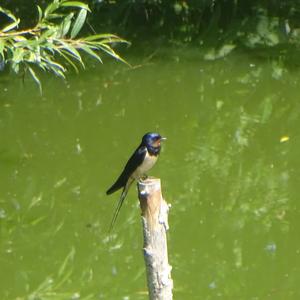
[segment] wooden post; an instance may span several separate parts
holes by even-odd
[[[171,267],[168,262],[167,240],[166,233],[169,227],[168,224],[168,216],[169,206],[163,198],[161,192],[161,184],[160,179],[154,178],[150,178],[143,181],[138,181],[138,195],[142,214],[142,218],[144,241],[143,249],[147,275],[147,280],[149,296],[149,300],[172,300],[172,294],[173,282],[171,276]]]

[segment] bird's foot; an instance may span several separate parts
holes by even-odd
[[[142,181],[142,182],[148,179],[148,176],[145,174],[140,177],[140,181]]]

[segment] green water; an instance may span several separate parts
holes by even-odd
[[[115,179],[145,132],[157,131],[168,138],[157,164],[149,174],[161,178],[165,198],[172,206],[169,217],[169,256],[174,284],[174,299],[300,299],[300,279],[299,198],[300,103],[299,98],[300,71],[296,68],[290,70],[269,59],[259,59],[255,55],[234,53],[224,59],[204,62],[198,50],[184,50],[183,52],[162,54],[149,59],[141,57],[128,58],[136,67],[131,69],[111,61],[70,77],[67,84],[48,76],[43,77],[44,95],[40,96],[37,87],[28,80],[2,80],[0,90],[0,181],[0,299],[32,300],[37,299],[147,299],[140,219],[135,187],[129,192],[111,239],[107,233],[118,195],[105,196],[105,192]]]

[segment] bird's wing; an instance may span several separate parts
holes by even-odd
[[[120,189],[125,187],[129,178],[136,169],[137,167],[141,165],[145,157],[147,152],[147,148],[144,146],[140,145],[129,159],[124,168],[121,174],[114,184],[107,190],[106,194],[110,194]]]

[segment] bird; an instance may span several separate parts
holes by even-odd
[[[123,189],[121,194],[116,208],[111,222],[109,231],[111,231],[115,223],[123,203],[130,187],[133,182],[142,178],[147,178],[147,172],[153,167],[157,160],[160,153],[161,147],[161,141],[166,140],[166,138],[157,133],[149,132],[143,136],[140,144],[129,159],[126,164],[122,172],[115,182],[106,192],[107,196],[111,194],[122,188]]]

